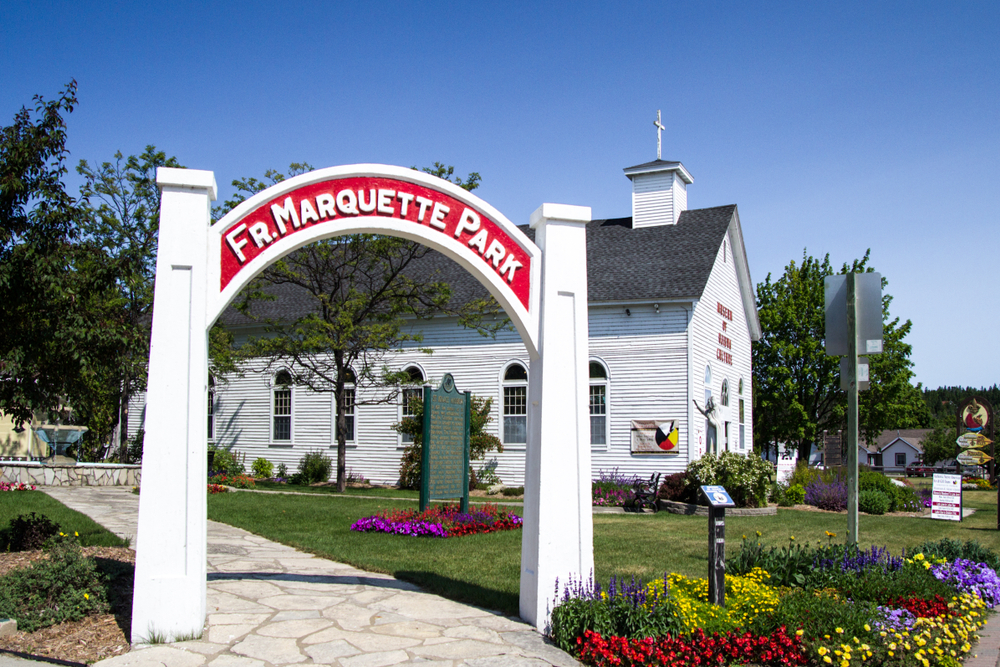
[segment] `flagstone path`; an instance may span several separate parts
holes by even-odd
[[[336,665],[342,667],[387,667],[400,664],[419,664],[425,667],[540,667],[547,665],[571,667],[581,664],[566,653],[549,644],[530,626],[497,613],[448,600],[386,575],[372,573],[307,554],[228,525],[208,521],[208,619],[201,640],[134,648],[130,653],[96,663],[99,667],[276,667],[282,665]],[[134,547],[139,498],[126,487],[43,487],[44,491],[64,504],[87,515],[119,536],[130,538]]]

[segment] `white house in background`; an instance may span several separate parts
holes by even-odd
[[[645,475],[680,471],[706,451],[752,451],[751,344],[761,336],[737,206],[687,210],[687,187],[694,181],[682,163],[659,160],[624,169],[632,184],[632,217],[592,221],[587,228],[589,310],[591,443],[594,474],[616,468],[622,473]],[[494,455],[497,473],[506,484],[523,484],[528,394],[526,350],[517,333],[505,331],[492,340],[459,326],[453,318],[440,317],[412,324],[424,334],[420,348],[433,348],[433,354],[423,353],[413,344],[387,361],[409,372],[415,382],[437,384],[450,372],[460,390],[493,399],[492,431],[504,442],[505,452]],[[207,438],[218,446],[245,453],[248,462],[261,456],[294,471],[303,454],[321,449],[335,456],[335,406],[331,393],[317,393],[290,384],[288,371],[252,372],[216,385],[211,391]],[[362,404],[366,396],[359,396],[348,416],[348,468],[375,482],[396,483],[405,440],[390,427],[405,415],[402,398],[391,404]],[[468,300],[488,293],[468,272],[440,254],[432,253],[418,270],[436,272],[453,286],[453,300]],[[308,295],[286,285],[273,288],[276,300],[254,304],[255,317],[293,319],[315,307]],[[239,338],[261,331],[257,323],[230,308],[221,320]],[[140,420],[130,421],[130,437],[141,424]]]
[[[883,431],[876,441],[868,445],[868,461],[870,466],[881,467],[885,472],[904,473],[906,467],[922,459],[923,453],[922,442],[934,429],[889,429]]]

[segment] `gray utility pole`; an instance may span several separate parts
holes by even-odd
[[[857,321],[856,277],[854,273],[846,275],[846,308],[848,351],[847,358],[847,375],[846,379],[848,400],[847,417],[847,443],[848,453],[847,460],[848,482],[847,486],[848,502],[848,544],[858,545],[858,487],[859,391],[857,382],[858,374]]]
[[[868,388],[869,372],[866,357],[859,356],[862,348],[867,355],[882,353],[883,342],[881,279],[880,273],[866,273],[829,276],[825,278],[825,344],[827,356],[847,356],[841,363],[841,385],[847,394],[847,461],[848,543],[856,545],[858,541],[858,459],[859,437],[859,391]]]

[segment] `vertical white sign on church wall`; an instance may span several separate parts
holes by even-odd
[[[140,503],[132,629],[133,641],[200,635],[205,621],[206,577],[206,434],[208,330],[240,289],[269,264],[314,241],[349,233],[376,233],[404,237],[436,249],[465,267],[499,300],[519,332],[530,356],[530,422],[526,455],[526,500],[522,541],[521,616],[541,629],[547,623],[557,577],[589,575],[593,568],[590,466],[586,224],[590,219],[590,208],[545,203],[532,215],[538,246],[488,203],[450,183],[410,169],[380,165],[353,165],[306,173],[254,195],[210,228],[210,203],[217,196],[213,172],[160,168],[156,179],[163,191],[150,354],[142,492]]]

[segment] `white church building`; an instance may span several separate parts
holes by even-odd
[[[686,192],[693,179],[681,162],[657,160],[623,170],[632,183],[632,216],[590,222],[587,227],[590,381],[590,442],[594,478],[603,470],[642,475],[678,472],[707,451],[752,452],[751,346],[761,333],[736,205],[688,210]],[[494,399],[490,429],[504,443],[504,452],[488,454],[496,463],[496,472],[506,485],[523,485],[528,411],[528,354],[517,332],[504,330],[492,339],[460,326],[455,318],[439,317],[414,322],[424,338],[387,358],[389,364],[437,387],[445,373],[451,373],[459,390]],[[294,472],[304,453],[321,450],[336,459],[334,396],[290,384],[288,371],[252,371],[213,385],[207,422],[209,443],[245,454],[247,463],[261,456]],[[351,472],[377,483],[396,483],[406,441],[391,427],[405,416],[403,401],[366,404],[365,395],[358,395],[348,417],[347,465]],[[444,256],[433,252],[428,260],[453,290],[453,299],[471,299],[488,295],[472,275]],[[296,319],[313,307],[309,296],[277,288],[277,300],[256,303],[253,311],[262,318]],[[238,338],[262,333],[264,327],[231,308],[220,319]],[[141,396],[130,413],[144,415]],[[131,419],[130,436],[142,425],[142,419]]]

